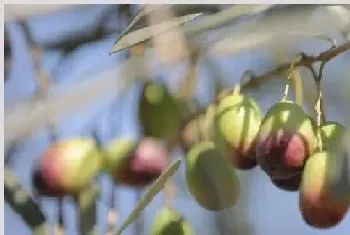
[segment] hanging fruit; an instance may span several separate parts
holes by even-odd
[[[252,169],[257,165],[256,158],[255,147],[256,137],[258,133],[262,117],[259,107],[253,99],[238,92],[234,92],[233,94],[222,99],[218,107],[214,125],[214,137],[215,143],[218,148],[224,155],[228,157],[233,166],[239,169]]]
[[[301,173],[308,158],[313,152],[316,138],[315,136],[314,127],[309,117],[299,105],[291,101],[282,101],[275,104],[269,109],[264,118],[261,125],[258,136],[256,148],[257,160],[261,168],[271,177],[275,179],[286,179],[296,176]]]
[[[203,141],[194,146],[187,155],[186,162],[186,180],[188,189],[191,194],[199,204],[199,205],[208,210],[212,211],[216,211],[229,208],[233,206],[237,203],[240,193],[240,187],[239,180],[234,171],[230,166],[228,161],[216,148],[213,142],[207,141]]]
[[[102,158],[99,150],[93,140],[89,138],[79,137],[73,137],[55,143],[46,150],[42,155],[34,169],[33,176],[33,185],[36,192],[41,195],[46,196],[59,197],[78,194],[83,189],[99,174],[102,166]]]
[[[112,177],[116,184],[138,187],[142,187],[151,183],[161,175],[166,168],[168,163],[168,152],[166,148],[162,146],[159,142],[152,138],[148,137],[140,141],[125,138],[112,140],[105,148],[105,169]]]

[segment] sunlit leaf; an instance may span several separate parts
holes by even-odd
[[[241,17],[246,15],[259,13],[271,8],[273,5],[263,4],[265,5],[235,5],[216,14],[205,17],[200,21],[192,25],[188,25],[183,28],[184,34],[197,33],[227,24],[227,23],[231,23]],[[155,25],[150,26],[137,30],[126,35],[125,34],[131,27],[130,25],[123,31],[122,36],[118,37],[118,38],[111,52],[112,53],[122,50],[131,46],[138,43],[148,40],[153,36],[150,32],[154,30],[162,32],[162,31],[170,29],[173,27],[186,23],[203,14],[204,13],[199,13],[195,14],[189,14],[185,16],[179,17],[173,20]],[[135,17],[137,20],[147,12],[138,12],[139,16]],[[148,12],[155,9],[151,8]]]
[[[139,10],[125,29],[124,29],[115,42],[115,44],[131,30],[140,20],[142,18],[151,12],[158,9],[162,7],[162,5],[154,4],[156,5],[146,5]]]
[[[202,20],[195,24],[189,25],[184,27],[184,34],[191,34],[198,33],[209,30],[219,27],[226,26],[224,25],[235,23],[237,19],[241,18],[243,16],[254,15],[265,11],[273,7],[273,4],[264,4],[262,5],[251,4],[247,5],[235,5],[227,9],[221,11],[216,14],[204,17]]]
[[[171,20],[161,23],[154,25],[149,26],[133,32],[122,37],[114,46],[111,52],[112,53],[114,53],[127,48],[141,42],[143,42],[149,39],[153,36],[155,35],[163,32],[177,26],[188,22],[196,18],[201,15],[202,15],[202,13],[199,13],[195,14],[191,14],[184,16]]]
[[[140,214],[147,206],[153,199],[157,194],[163,190],[169,178],[173,176],[179,168],[181,162],[181,158],[177,158],[179,159],[174,160],[170,166],[150,187],[145,193],[142,197],[140,201],[128,216],[127,218],[115,233],[116,235],[120,235],[127,227],[128,226],[137,219]]]
[[[259,48],[263,46],[270,46],[284,48],[289,48],[299,42],[315,38],[329,41],[331,35],[341,32],[344,28],[347,22],[337,22],[328,14],[323,14],[319,10],[320,6],[315,5],[301,6],[296,6],[272,10],[267,14],[254,21],[248,21],[241,24],[239,28],[225,28],[220,31],[216,31],[216,36],[206,40],[203,46],[206,44],[212,54],[216,55],[221,54],[228,54],[240,53],[244,50],[249,50]],[[316,16],[324,23],[321,24],[315,20]]]
[[[169,4],[163,5],[155,4],[151,4],[149,5],[144,5],[136,14],[132,19],[131,21],[124,30],[120,34],[115,42],[115,45],[122,38],[131,31],[134,26],[143,21],[146,20],[145,17],[150,14],[157,14],[166,8],[171,8],[171,9],[177,17],[178,16],[184,16],[189,14],[205,12],[209,12],[210,13],[217,12],[220,8],[221,7],[213,4]]]

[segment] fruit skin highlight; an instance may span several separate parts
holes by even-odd
[[[257,140],[256,148],[257,160],[259,165],[266,173],[266,174],[275,179],[284,179],[296,176],[301,173],[308,158],[313,152],[316,138],[313,125],[309,117],[299,105],[289,101],[282,101],[275,104],[269,109],[264,118],[261,125]]]
[[[159,177],[167,167],[168,161],[168,151],[163,147],[154,139],[149,137],[139,141],[125,138],[123,139],[115,139],[108,144],[105,149],[105,170],[113,179],[116,184],[137,187],[144,187],[151,183]]]
[[[32,178],[34,188],[37,193],[44,196],[55,197],[61,197],[69,195],[76,195],[94,179],[94,177],[98,175],[102,166],[102,158],[99,150],[93,140],[89,138],[79,137],[75,137],[60,141],[49,147],[42,155],[37,165],[35,166]]]
[[[176,100],[172,96],[164,85],[153,82],[146,82],[143,86],[140,100],[138,109],[139,115],[139,121],[143,129],[145,136],[153,137],[158,139],[162,139],[169,143],[170,145],[175,143],[178,141],[180,134],[183,111],[179,106]]]
[[[299,191],[299,206],[302,217],[306,224],[315,228],[324,229],[333,227],[339,224],[344,218],[350,206],[350,193],[345,191],[342,194],[338,193],[336,197],[334,191],[339,190],[339,183],[338,179],[339,163],[343,158],[343,156],[329,151],[321,151],[313,154],[308,160],[303,173],[301,185]]]
[[[217,108],[217,111],[214,123],[214,140],[217,147],[225,157],[227,156],[233,167],[240,169],[252,169],[257,165],[255,149],[256,136],[257,136],[261,122],[262,117],[260,109],[254,100],[249,97],[236,93],[222,99]]]
[[[172,209],[167,207],[163,207],[160,211],[157,212],[152,226],[151,229],[150,235],[192,235],[194,234],[193,230],[190,225],[185,219],[183,216],[182,216],[177,212]]]
[[[228,161],[215,147],[214,143],[209,141],[203,141],[192,148],[189,152],[186,159],[186,181],[189,192],[193,196],[200,206],[210,211],[217,211],[231,207],[237,203],[240,193],[240,185],[239,180],[232,168],[230,166]]]

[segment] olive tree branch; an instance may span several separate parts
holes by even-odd
[[[241,91],[243,92],[252,88],[257,87],[263,84],[270,79],[275,75],[281,74],[289,69],[293,62],[295,68],[300,67],[305,67],[310,68],[314,63],[319,62],[325,63],[331,60],[336,57],[340,54],[349,50],[350,50],[350,41],[345,43],[338,46],[333,46],[329,49],[316,55],[308,55],[304,53],[301,53],[301,57],[296,60],[294,59],[288,62],[284,63],[269,71],[261,75],[253,75],[242,84],[241,85]],[[200,114],[205,113],[206,107],[199,109],[199,112],[194,113],[188,116],[183,122],[183,126],[186,126],[191,120],[195,118]],[[222,96],[226,96],[231,94],[231,92],[227,92],[219,94]],[[218,101],[223,98],[221,97],[215,102],[220,102]]]

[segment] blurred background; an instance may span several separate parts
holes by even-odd
[[[148,36],[149,40],[136,44],[138,35],[133,35],[116,45],[115,41],[140,9],[140,5],[97,5],[5,5],[5,86],[4,91],[5,113],[5,164],[12,169],[25,189],[31,193],[31,175],[33,166],[40,155],[50,144],[50,132],[46,125],[53,124],[53,131],[58,139],[75,136],[96,134],[103,145],[113,138],[127,136],[137,139],[142,135],[137,120],[137,104],[140,94],[140,80],[151,79],[164,81],[174,93],[182,83],[193,65],[196,77],[193,96],[197,97],[203,107],[212,102],[214,97],[214,81],[220,81],[221,87],[233,87],[247,70],[258,77],[292,59],[300,51],[312,55],[328,50],[331,46],[330,37],[338,46],[349,40],[350,11],[349,6],[287,5],[262,5],[248,8],[244,5],[175,5],[160,11],[155,10],[149,13],[170,19],[190,14],[203,13],[195,19],[178,25],[165,36]],[[238,171],[242,186],[242,194],[238,205],[228,211],[217,213],[205,211],[189,196],[184,179],[184,164],[174,177],[176,192],[174,207],[186,217],[197,233],[202,235],[225,234],[263,235],[294,234],[312,235],[317,234],[342,235],[350,231],[350,215],[337,227],[324,231],[311,228],[302,220],[298,207],[298,194],[281,191],[271,184],[267,176],[258,168],[248,171]],[[327,119],[346,124],[350,113],[349,104],[350,52],[346,51],[327,63],[324,72],[324,101]],[[108,176],[101,176],[102,192],[98,201],[98,234],[105,234],[108,229],[107,218],[112,190],[115,191],[115,209],[118,214],[117,226],[130,212],[140,198],[136,190],[129,187],[113,186]],[[276,74],[248,88],[245,92],[255,98],[264,113],[275,102],[282,96],[285,74]],[[5,234],[27,235],[32,233],[19,216],[5,202]],[[302,101],[306,109],[311,112],[316,93],[311,72],[302,67],[297,71],[302,79]],[[79,234],[76,224],[77,217],[73,202],[66,198],[63,203],[65,234]],[[161,192],[146,209],[142,217],[144,224],[143,234],[148,234],[156,212],[163,204]],[[57,220],[58,207],[56,200],[42,198],[41,203],[42,210],[53,229]],[[144,17],[130,31],[140,30],[158,17]],[[125,235],[138,234],[134,224],[126,229]],[[171,154],[175,157],[184,155],[184,151],[180,147]],[[193,51],[200,52],[194,64],[191,56]],[[128,45],[133,46],[120,51]]]

